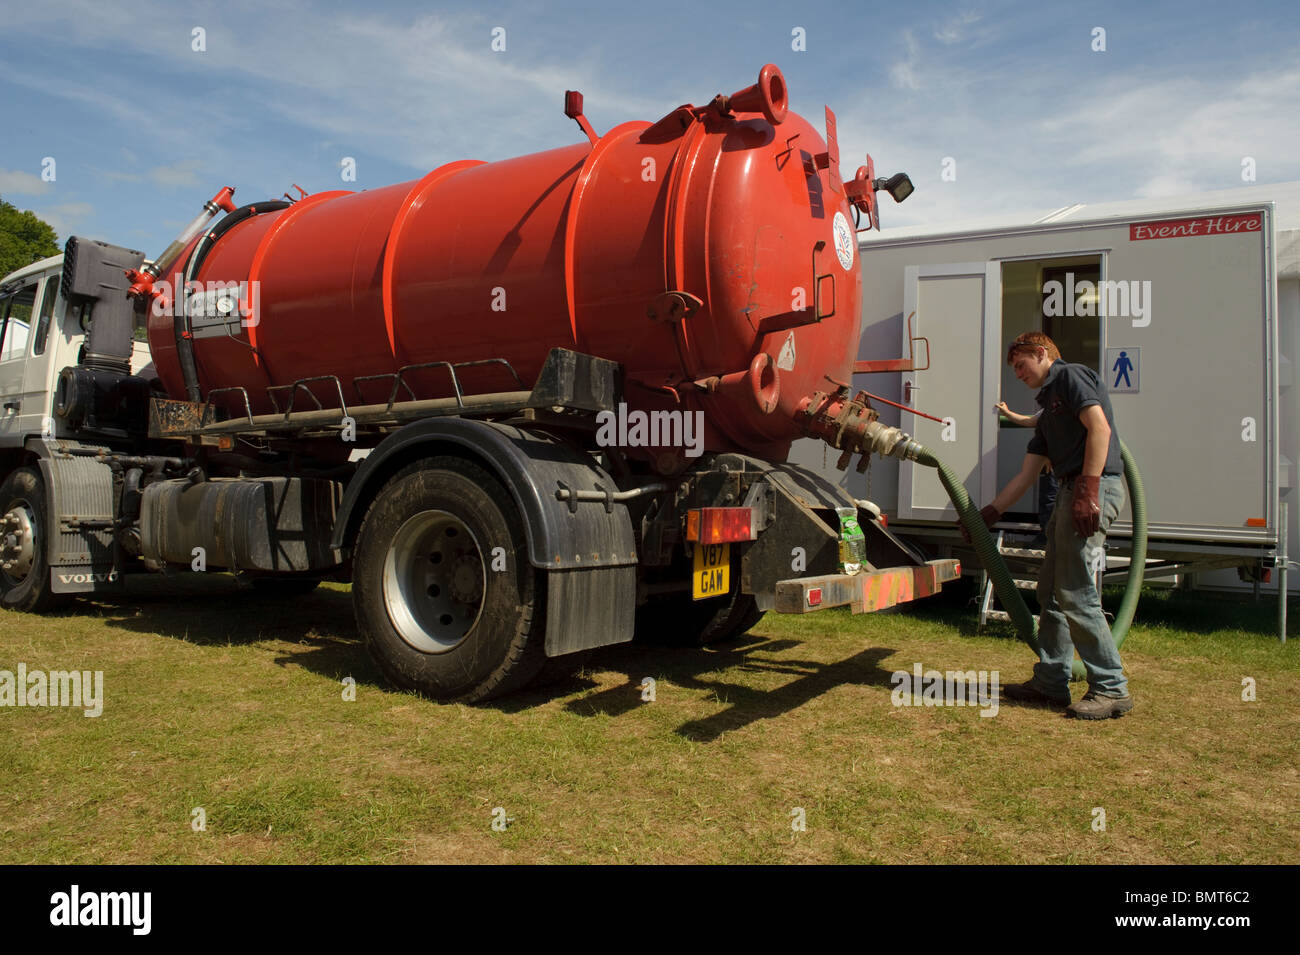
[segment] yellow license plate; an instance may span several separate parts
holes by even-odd
[[[695,600],[722,595],[729,592],[729,575],[730,565],[729,552],[730,544],[711,544],[694,544],[692,593]]]

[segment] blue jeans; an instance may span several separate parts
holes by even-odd
[[[1125,505],[1125,494],[1121,476],[1102,476],[1099,493],[1099,532],[1084,540],[1075,530],[1072,517],[1073,482],[1060,482],[1057,503],[1046,529],[1047,546],[1036,592],[1041,608],[1039,623],[1040,662],[1035,665],[1033,683],[1042,691],[1055,697],[1067,697],[1074,652],[1076,648],[1085,668],[1090,689],[1103,696],[1127,696],[1127,683],[1118,651],[1103,613],[1094,578],[1094,561],[1104,553],[1105,532]]]

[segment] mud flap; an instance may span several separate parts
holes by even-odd
[[[38,462],[46,490],[46,507],[52,527],[47,535],[47,557],[50,568],[52,590],[56,593],[82,593],[121,590],[122,576],[115,565],[113,529],[108,525],[113,519],[113,473],[108,465],[92,457],[68,455],[59,445],[70,443],[46,440],[29,443],[29,447],[40,455]]]
[[[636,605],[636,567],[626,566],[548,572],[547,615],[545,651],[549,658],[588,649],[631,641],[633,634]]]

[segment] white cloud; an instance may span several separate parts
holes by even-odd
[[[1300,125],[1291,120],[1300,105],[1300,75],[1295,56],[1272,59],[1236,73],[1221,69],[1184,73],[1179,66],[1111,68],[1084,75],[1077,69],[1030,56],[1019,62],[981,67],[968,56],[948,55],[952,49],[904,29],[894,44],[906,54],[889,75],[898,91],[851,102],[838,111],[842,162],[848,176],[868,150],[875,157],[878,176],[906,169],[918,188],[902,207],[885,200],[881,220],[889,225],[941,224],[1005,213],[1043,211],[1074,203],[1186,194],[1241,185],[1242,159],[1253,157],[1259,182],[1300,179]],[[957,181],[941,180],[942,159],[956,159]]]
[[[981,20],[981,14],[974,11],[966,11],[948,18],[939,24],[935,25],[933,33],[936,40],[946,45],[953,45],[961,42],[969,36],[967,28]]]
[[[196,171],[202,166],[201,160],[182,160],[169,165],[157,166],[149,171],[148,176],[156,185],[166,187],[184,187],[197,186],[201,183]]]
[[[1300,104],[1300,69],[1280,72],[1262,70],[1236,78],[1220,74],[1134,83],[1132,77],[1110,81],[1095,97],[1081,98],[1060,119],[1042,123],[1044,134],[1077,144],[1074,161],[1081,164],[1103,164],[1145,176],[1136,194],[1160,196],[1171,183],[1181,190],[1224,186],[1223,175],[1239,175],[1241,159],[1250,155],[1263,167],[1262,175],[1286,162],[1294,174],[1296,157],[1300,155],[1300,126],[1291,120]]]
[[[190,159],[154,167],[142,172],[129,172],[117,170],[106,170],[95,167],[90,167],[96,174],[109,181],[139,183],[147,180],[159,187],[198,187],[202,182],[198,174],[203,165],[202,160]]]
[[[276,6],[230,4],[216,17],[197,18],[207,32],[207,52],[193,52],[188,30],[179,30],[171,5],[139,1],[130,22],[100,3],[75,0],[50,11],[50,29],[62,30],[65,41],[98,49],[130,50],[158,65],[161,71],[209,71],[222,82],[247,80],[259,90],[255,115],[236,109],[237,96],[205,96],[200,104],[159,99],[146,131],[172,150],[190,150],[197,140],[219,150],[233,135],[269,121],[291,121],[327,134],[344,156],[370,151],[424,170],[465,155],[490,160],[528,152],[530,142],[555,144],[555,131],[570,125],[562,116],[562,93],[578,76],[599,77],[599,50],[575,51],[558,42],[540,43],[535,31],[510,28],[505,55],[490,50],[492,21],[475,12],[426,14],[409,21],[404,16],[309,7],[300,3]],[[587,89],[589,108],[616,109],[620,115],[663,115],[664,102],[647,100],[625,77],[605,77]],[[139,125],[138,107],[118,96],[54,76],[20,81],[100,108],[125,122]],[[550,63],[538,58],[538,48],[558,52]],[[466,103],[476,104],[468,120]],[[572,125],[575,143],[582,136]]]
[[[50,184],[32,173],[0,169],[0,195],[41,195],[48,191]]]
[[[38,206],[31,210],[34,214],[51,225],[59,237],[60,241],[77,232],[95,213],[94,205],[83,202],[67,202],[52,206]]]
[[[904,30],[902,34],[902,40],[905,53],[904,58],[896,61],[889,66],[889,73],[891,82],[896,88],[912,90],[920,89],[920,83],[916,75],[916,71],[919,58],[919,46],[910,30]]]

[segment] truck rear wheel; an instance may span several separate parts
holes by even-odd
[[[24,467],[13,471],[0,485],[0,607],[29,612],[44,612],[54,608],[61,597],[52,590],[47,554],[49,524],[47,519],[45,490],[42,478],[36,470]]]
[[[477,702],[514,691],[533,679],[544,663],[544,578],[529,562],[522,518],[505,488],[481,467],[456,457],[437,457],[408,467],[389,480],[369,508],[359,533],[354,562],[353,595],[357,622],[374,662],[391,683],[445,702]]]

